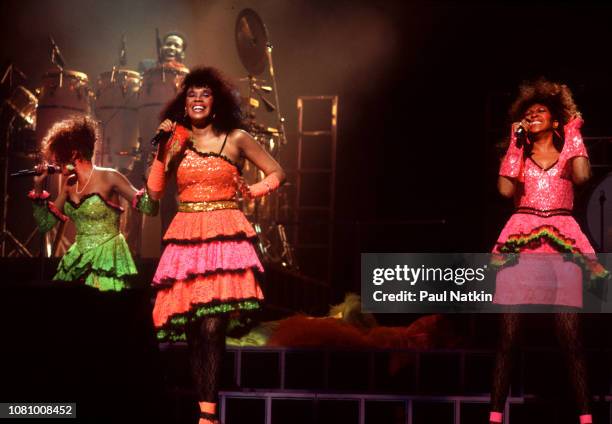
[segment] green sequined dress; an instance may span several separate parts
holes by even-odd
[[[45,232],[49,230],[60,220],[65,220],[67,215],[76,225],[76,240],[60,261],[57,272],[52,280],[67,281],[81,281],[85,284],[101,291],[119,291],[129,286],[129,277],[136,275],[137,271],[128,246],[124,237],[119,230],[119,221],[123,208],[104,200],[97,192],[84,196],[78,204],[68,200],[64,207],[65,216],[50,202],[43,198],[34,199],[34,216],[41,231]]]

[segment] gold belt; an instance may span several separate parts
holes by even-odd
[[[238,209],[238,202],[231,200],[221,200],[217,201],[191,202],[179,202],[178,209],[179,212],[205,212],[226,209]]]

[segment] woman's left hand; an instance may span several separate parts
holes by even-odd
[[[238,192],[240,192],[244,199],[248,200],[252,198],[251,192],[250,191],[249,186],[243,177],[237,174],[234,178]]]

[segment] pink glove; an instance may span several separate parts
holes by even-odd
[[[171,136],[164,145],[160,144],[157,151],[156,159],[160,161],[166,165],[177,153],[181,151],[190,137],[190,131],[186,128],[178,124],[177,124]]]
[[[565,141],[564,147],[562,152],[566,160],[570,159],[574,157],[581,156],[588,158],[588,154],[584,144],[580,129],[585,121],[578,115],[571,119],[564,127]]]
[[[523,162],[523,147],[517,147],[517,141],[515,133],[511,129],[510,145],[509,143],[508,149],[500,167],[499,174],[500,176],[504,176],[512,178],[519,178],[522,174]]]
[[[248,197],[254,198],[264,196],[268,194],[277,189],[280,185],[280,181],[275,174],[270,174],[265,178],[261,181],[255,184],[248,186]]]
[[[164,164],[160,160],[156,158],[153,163],[147,181],[147,186],[151,192],[163,192],[165,187],[166,181],[166,174]]]
[[[183,151],[190,137],[190,133],[188,129],[182,126],[177,124],[170,139],[164,144],[159,145],[156,157],[152,165],[147,181],[147,185],[150,190],[154,192],[163,192],[167,178],[166,174],[169,169],[169,165],[175,157]]]

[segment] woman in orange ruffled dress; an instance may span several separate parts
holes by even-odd
[[[186,77],[179,93],[162,114],[161,131],[172,132],[171,138],[160,146],[147,183],[149,192],[154,199],[160,199],[169,176],[176,176],[179,199],[178,212],[164,236],[165,247],[153,283],[158,289],[153,316],[159,340],[187,340],[192,371],[199,399],[201,413],[199,424],[217,423],[217,394],[228,316],[258,309],[263,297],[258,281],[263,270],[252,241],[256,233],[236,203],[236,194],[239,190],[247,197],[263,196],[278,188],[286,177],[281,166],[244,130],[238,96],[230,83],[215,68],[196,68]],[[261,182],[247,187],[240,176],[241,166],[247,158],[267,175]]]

